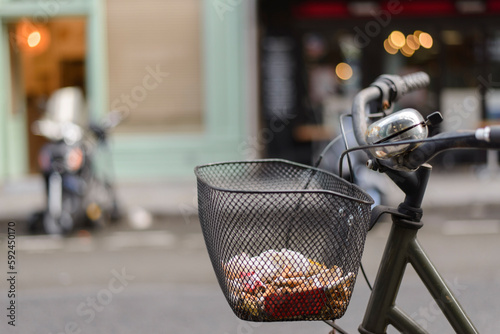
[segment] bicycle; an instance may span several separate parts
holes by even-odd
[[[392,217],[392,226],[363,319],[358,329],[361,334],[386,333],[389,324],[402,333],[428,333],[425,329],[396,305],[396,300],[406,267],[410,264],[435,300],[453,329],[458,333],[478,333],[476,329],[416,238],[419,231],[423,227],[421,206],[431,171],[428,161],[441,151],[458,148],[500,149],[500,127],[487,127],[472,131],[444,133],[429,137],[427,127],[442,120],[440,113],[433,113],[425,120],[416,110],[406,109],[392,113],[393,103],[405,94],[429,84],[429,76],[421,71],[407,76],[382,75],[371,86],[360,91],[354,99],[352,113],[354,134],[359,146],[346,149],[338,166],[342,176],[342,160],[355,150],[364,150],[369,156],[367,167],[386,174],[404,193],[404,200],[397,208],[382,206],[371,207],[373,201],[364,191],[346,180],[317,168],[274,159],[216,163],[195,167],[198,183],[199,216],[206,244],[219,284],[230,306],[239,318],[252,321],[323,320],[339,333],[346,333],[333,321],[342,317],[347,308],[358,273],[366,234],[385,213]]]

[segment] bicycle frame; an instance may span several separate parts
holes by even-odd
[[[385,333],[390,324],[403,333],[426,333],[428,332],[396,306],[395,302],[406,266],[411,264],[455,331],[459,333],[478,333],[453,294],[417,240],[418,230],[424,225],[420,220],[422,215],[421,204],[431,169],[430,165],[424,165],[413,173],[400,172],[389,170],[385,171],[406,194],[405,200],[397,210],[389,210],[382,212],[391,214],[393,222],[392,227],[368,304],[363,321],[359,328],[359,332],[363,334],[376,334]]]

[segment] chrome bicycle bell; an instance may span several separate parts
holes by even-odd
[[[427,124],[438,124],[442,119],[441,113],[434,113],[430,115],[426,121],[418,111],[411,108],[407,108],[387,116],[371,124],[368,128],[366,134],[366,142],[369,144],[376,144],[393,143],[405,140],[422,140],[427,138],[428,134]],[[418,143],[375,147],[370,150],[374,157],[382,160],[392,158],[412,150],[420,144]]]

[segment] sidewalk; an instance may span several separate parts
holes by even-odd
[[[140,210],[149,213],[153,216],[187,216],[197,214],[196,180],[193,176],[193,180],[166,182],[168,181],[122,182],[117,184],[118,197],[123,207],[129,210]],[[479,177],[471,172],[456,172],[450,173],[434,172],[430,179],[423,205],[424,209],[431,209],[448,208],[484,205],[500,205],[500,175]],[[31,176],[25,179],[14,181],[7,181],[0,185],[0,218],[7,219],[21,219],[44,207],[45,199],[42,180],[37,176]],[[389,204],[396,205],[404,198],[402,192],[393,185],[389,184],[388,200]]]
[[[177,216],[193,215],[197,214],[196,181],[193,176],[193,180],[187,181],[177,181],[169,182],[165,181],[123,182],[116,184],[116,188],[118,199],[120,204],[128,213],[140,211],[156,216],[172,215]],[[45,197],[43,181],[39,176],[30,176],[19,180],[7,181],[0,185],[0,219],[24,219],[34,212],[43,209],[45,204]]]

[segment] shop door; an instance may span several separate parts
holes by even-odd
[[[29,172],[34,173],[38,172],[37,157],[40,149],[46,141],[43,137],[34,134],[32,130],[32,123],[42,117],[47,99],[58,88],[73,86],[80,87],[85,94],[85,89],[86,19],[77,17],[52,19],[44,24],[36,24],[26,19],[22,19],[9,24],[10,50],[12,69],[14,112],[26,109],[26,125],[27,133]]]

